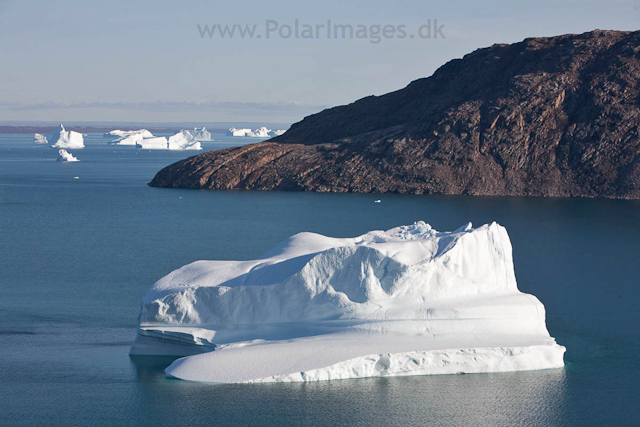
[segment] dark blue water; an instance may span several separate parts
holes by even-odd
[[[117,425],[226,424],[281,425],[638,425],[640,371],[636,360],[640,351],[640,202],[632,201],[561,199],[234,192],[153,189],[145,185],[161,167],[194,153],[138,151],[130,147],[108,147],[100,136],[89,136],[86,149],[73,151],[80,163],[57,164],[55,149],[31,145],[31,136],[1,135],[0,144],[0,425],[48,424],[53,425],[113,424]],[[385,229],[423,219],[439,230],[451,230],[471,220],[476,225],[495,220],[507,227],[512,240],[519,289],[535,294],[546,306],[549,331],[566,349],[566,369],[519,373],[352,380],[307,384],[276,384],[215,386],[166,379],[163,373],[167,360],[128,358],[128,348],[134,337],[140,298],[152,283],[175,268],[198,259],[248,259],[256,257],[286,237],[300,231],[313,231],[334,236],[354,236],[373,229]],[[223,139],[221,143],[204,143],[206,149],[228,146],[238,139]]]

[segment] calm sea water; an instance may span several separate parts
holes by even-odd
[[[0,425],[81,425],[94,424],[131,425],[211,424],[278,425],[637,425],[640,408],[638,357],[640,350],[640,203],[636,201],[518,198],[235,192],[214,192],[150,188],[145,185],[159,168],[194,153],[138,151],[130,147],[108,147],[101,135],[89,135],[84,150],[72,150],[82,162],[61,164],[54,149],[33,145],[30,135],[0,135]],[[130,359],[127,352],[135,334],[140,299],[152,283],[174,269],[197,259],[251,259],[297,231],[312,231],[340,237],[357,235],[373,229],[385,229],[423,219],[439,230],[452,230],[471,220],[476,226],[495,220],[507,227],[512,240],[519,288],[535,295],[546,305],[549,331],[567,348],[565,369],[519,373],[352,380],[308,384],[210,385],[166,379],[163,372],[167,359]],[[248,141],[219,137],[223,142],[204,143],[207,150]]]

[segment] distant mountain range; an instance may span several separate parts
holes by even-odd
[[[215,189],[287,190],[335,192],[552,196],[640,199],[640,32],[596,31],[583,34],[529,39],[511,45],[501,44],[481,49],[445,64],[430,77],[416,80],[403,89],[381,96],[369,96],[348,105],[331,108],[307,117],[295,124],[283,135],[261,143],[204,153],[168,166],[156,174],[150,186]]]

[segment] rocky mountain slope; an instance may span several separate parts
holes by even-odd
[[[310,116],[295,124],[283,135],[261,143],[203,153],[168,166],[156,175],[150,186],[189,188],[440,194],[556,196],[640,199],[640,32],[596,31],[583,34],[529,39],[510,45],[493,45],[447,63],[430,77],[416,80],[403,89],[381,96],[369,96],[348,105],[331,108]]]

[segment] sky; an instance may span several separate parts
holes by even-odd
[[[640,25],[640,0],[560,0],[524,1],[326,0],[311,2],[299,0],[170,1],[0,0],[0,122],[41,121],[178,122],[275,122],[292,123],[324,108],[349,103],[369,95],[380,95],[406,86],[410,81],[431,75],[438,67],[473,50],[497,43],[513,43],[528,37],[580,33],[596,29],[637,30]],[[253,37],[236,32],[221,38],[218,25],[253,27]],[[335,25],[351,26],[355,34],[335,32]],[[380,36],[382,28],[387,28],[386,37]],[[327,20],[333,25],[327,35]]]

